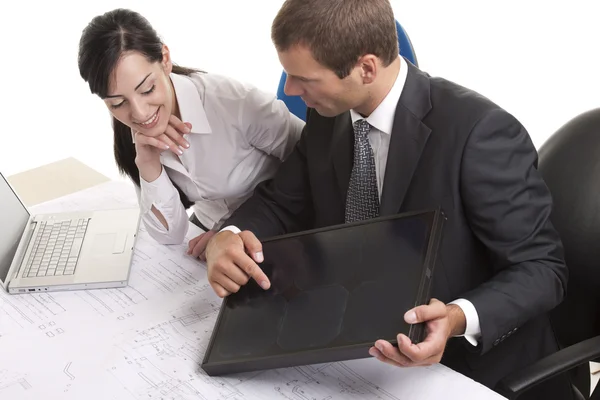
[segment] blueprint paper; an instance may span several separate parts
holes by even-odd
[[[37,328],[45,334],[51,337],[62,333],[58,328],[50,329],[63,319],[77,327],[83,319],[92,321],[97,317],[105,317],[109,320],[122,321],[131,317],[136,306],[153,299],[162,299],[163,295],[193,290],[194,286],[207,284],[204,264],[186,255],[187,243],[174,246],[160,246],[148,235],[143,225],[140,225],[132,263],[132,269],[128,286],[124,288],[67,292],[56,292],[25,295],[9,295],[5,292],[0,292],[0,336],[17,332],[25,328]],[[107,182],[107,183],[67,196],[65,200],[61,199],[48,202],[31,208],[33,213],[40,213],[125,207],[137,207],[137,200],[133,187],[125,182]],[[195,226],[190,225],[187,237],[192,238],[203,232]],[[39,329],[40,325],[49,329]]]
[[[208,377],[200,367],[222,300],[215,295],[207,281],[205,265],[185,254],[188,245],[160,246],[151,239],[142,225],[138,234],[129,284],[127,288],[15,295],[0,292],[0,399],[88,399],[92,400],[151,399],[249,400],[260,399],[318,400],[359,399],[363,400],[440,399],[500,399],[504,398],[479,384],[441,365],[424,368],[400,369],[369,359],[240,374],[224,377]],[[109,182],[72,195],[34,207],[35,213],[125,207],[138,207],[133,187],[123,182]],[[190,225],[187,240],[201,233],[197,227]]]

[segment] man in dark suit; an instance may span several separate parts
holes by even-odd
[[[220,296],[229,295],[252,278],[266,289],[270,283],[258,265],[263,260],[259,238],[375,217],[441,206],[447,216],[431,304],[411,310],[400,310],[408,323],[427,322],[428,336],[424,342],[413,345],[405,335],[398,335],[398,348],[385,341],[377,341],[369,353],[381,361],[398,366],[427,365],[440,362],[492,388],[503,376],[558,349],[546,313],[562,301],[568,276],[560,240],[549,219],[552,207],[550,195],[536,168],[537,154],[526,130],[516,119],[483,96],[443,79],[433,78],[399,57],[393,12],[388,0],[287,0],[273,23],[272,36],[282,64],[287,73],[286,94],[302,96],[309,108],[305,130],[293,154],[284,162],[274,179],[259,186],[254,195],[233,214],[226,228],[211,239],[206,251],[210,284]],[[528,398],[565,398],[567,382],[556,379],[529,392]]]

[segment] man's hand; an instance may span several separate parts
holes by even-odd
[[[268,278],[257,264],[263,261],[262,246],[259,240],[250,231],[245,231],[238,234],[228,231],[222,231],[215,235],[208,243],[206,250],[206,255],[208,270],[208,279],[213,289],[220,298],[236,292],[252,278],[265,290],[269,289],[270,283]]]
[[[427,336],[422,343],[414,344],[405,334],[398,334],[397,338],[398,344],[398,349],[387,341],[379,340],[369,349],[369,354],[381,361],[398,367],[427,366],[440,362],[448,339],[453,336],[464,334],[467,320],[459,306],[453,304],[447,305],[433,298],[428,305],[420,306],[408,311],[404,316],[406,322],[412,324],[426,322]]]
[[[189,246],[187,254],[195,258],[199,258],[202,261],[206,261],[205,251],[208,243],[211,238],[217,233],[213,230],[209,230],[194,238],[189,241]]]

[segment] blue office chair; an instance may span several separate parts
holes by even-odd
[[[302,99],[298,96],[287,96],[284,92],[284,87],[287,76],[284,71],[281,76],[277,92],[277,98],[282,100],[286,105],[290,111],[304,121],[306,117],[306,106]],[[418,66],[416,55],[408,35],[399,23],[396,20],[396,25],[398,36],[400,55],[404,57],[409,61],[416,66]]]

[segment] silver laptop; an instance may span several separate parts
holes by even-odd
[[[139,209],[133,208],[103,211],[77,212],[31,215],[2,174],[0,174],[0,225],[2,232],[0,236],[0,282],[9,293],[23,293],[120,287],[127,286],[133,253],[134,242],[138,231],[140,216]]]

